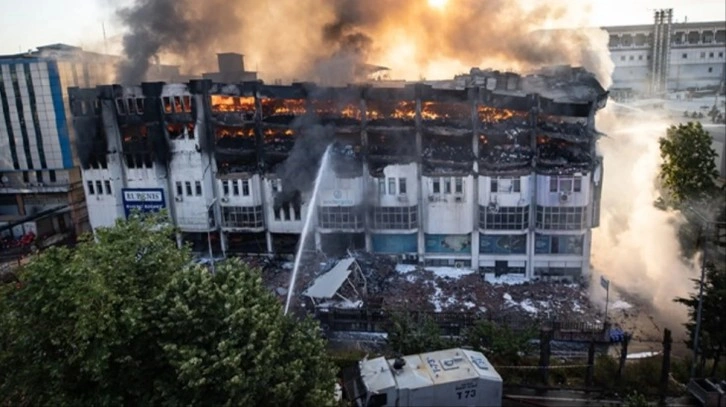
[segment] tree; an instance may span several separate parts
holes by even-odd
[[[707,263],[703,291],[703,298],[699,344],[699,352],[702,367],[707,359],[713,359],[713,363],[710,376],[714,375],[717,370],[721,357],[726,351],[726,317],[723,306],[726,302],[726,270],[717,267],[712,263]],[[689,348],[693,350],[698,305],[699,301],[698,292],[700,281],[694,279],[696,290],[689,298],[678,298],[674,300],[689,307],[689,320],[685,325],[689,334],[689,339],[685,342]]]
[[[333,405],[334,370],[325,353],[325,346],[316,324],[309,320],[298,322],[282,314],[281,304],[263,287],[257,270],[252,270],[237,261],[228,261],[220,265],[214,275],[192,263],[189,249],[176,249],[171,228],[159,224],[157,218],[135,218],[98,231],[95,242],[86,238],[74,249],[52,248],[35,258],[20,274],[23,288],[7,285],[0,287],[0,380],[0,404],[25,405],[311,405]]]
[[[395,313],[391,315],[391,322],[387,330],[387,341],[392,350],[398,353],[405,355],[434,351],[448,348],[454,344],[442,338],[438,324],[424,313],[418,314],[418,319],[409,313]]]
[[[715,161],[717,155],[712,146],[712,138],[697,121],[670,127],[667,131],[666,137],[659,139],[662,160],[660,176],[671,197],[676,205],[690,199],[699,200],[711,197],[717,190],[715,180],[718,176]]]
[[[534,330],[528,330],[520,332],[516,332],[505,326],[501,326],[493,322],[485,320],[480,320],[465,332],[465,343],[481,351],[489,358],[505,364],[515,364],[519,362],[522,355],[526,353],[530,347],[530,341],[536,336]]]

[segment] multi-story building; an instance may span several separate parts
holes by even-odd
[[[145,83],[135,88],[113,85],[69,90],[76,131],[85,142],[83,176],[91,225],[95,228],[109,225],[135,208],[146,210],[165,208],[185,239],[204,252],[209,244],[221,253],[294,253],[308,212],[312,212],[316,249],[338,255],[349,249],[367,250],[425,264],[470,267],[497,273],[521,273],[531,277],[574,277],[589,272],[591,228],[598,225],[603,159],[596,154],[595,112],[606,104],[607,95],[591,74],[579,69],[557,68],[527,76],[481,71],[477,84],[463,90],[437,89],[418,83],[399,88],[364,87],[324,88],[309,84],[276,86],[253,82],[220,85],[204,79],[181,84]],[[324,169],[317,202],[310,202],[311,186],[326,146],[330,146],[330,165]]]
[[[612,93],[626,97],[656,95],[666,92],[709,88],[716,90],[723,86],[726,79],[726,21],[696,22],[674,22],[672,9],[655,11],[654,24],[644,25],[602,27],[610,34],[609,48],[615,67],[613,78]]]

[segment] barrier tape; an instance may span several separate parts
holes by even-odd
[[[558,369],[571,368],[575,368],[590,367],[586,364],[578,364],[576,365],[566,365],[544,366],[493,366],[497,369],[522,369],[527,370],[544,369]]]

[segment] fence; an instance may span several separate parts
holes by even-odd
[[[467,312],[450,312],[406,311],[416,322],[427,318],[436,323],[444,336],[460,336],[466,328],[470,328],[478,321],[487,320],[514,330],[525,330],[529,329],[548,330],[553,331],[553,340],[574,341],[606,341],[607,324],[599,324],[577,321],[535,320],[518,317],[508,316],[483,315],[479,313]],[[378,308],[367,308],[349,309],[331,308],[316,310],[315,316],[326,329],[333,332],[386,332],[394,313]]]

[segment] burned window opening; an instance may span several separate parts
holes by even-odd
[[[152,168],[155,155],[146,125],[126,125],[121,127],[122,141],[122,148],[126,164],[128,168]]]
[[[288,155],[291,151],[295,143],[295,131],[289,128],[285,129],[277,128],[267,128],[263,130],[263,136],[265,152],[267,154],[281,154]]]
[[[464,126],[471,127],[471,105],[467,103],[457,102],[442,102],[424,101],[421,107],[421,118],[428,123],[443,125]]]
[[[127,113],[127,108],[125,99],[124,99],[118,98],[120,99],[116,99],[117,114],[121,115],[126,115]]]
[[[337,175],[345,177],[346,176],[354,177],[362,175],[363,163],[361,153],[361,146],[357,142],[357,140],[347,140],[343,139],[334,142],[331,147],[331,153],[332,167]]]
[[[166,127],[168,135],[171,140],[179,140],[183,139],[194,140],[194,131],[195,125],[192,123],[183,124],[179,123],[167,123]]]
[[[136,109],[139,114],[143,114],[144,112],[145,103],[145,99],[143,98],[136,98],[135,101]]]
[[[331,100],[312,100],[311,106],[316,115],[319,117],[322,123],[333,123],[339,126],[355,125],[359,125],[362,119],[362,113],[359,105],[355,102],[347,102]]]
[[[529,127],[529,112],[491,107],[492,106],[479,105],[477,108],[477,113],[482,129],[500,129],[505,130],[516,127]]]
[[[413,126],[416,116],[416,101],[377,101],[367,101],[366,119],[369,126],[393,127],[398,126]]]
[[[593,163],[593,159],[589,152],[589,144],[585,143],[574,143],[559,139],[555,139],[545,136],[537,136],[537,163],[542,166],[548,167],[569,165],[584,168]]]
[[[168,113],[172,113],[172,106],[171,102],[170,97],[167,96],[162,98],[162,105],[164,112],[165,113],[170,114]]]
[[[183,107],[183,111],[186,113],[191,113],[192,111],[192,103],[191,96],[187,95],[182,96]]]
[[[182,113],[185,111],[184,110],[180,96],[174,96],[172,100],[173,100],[173,109],[175,113]]]
[[[539,132],[548,136],[564,138],[574,141],[586,141],[593,137],[592,133],[588,128],[587,123],[582,121],[572,121],[565,118],[553,116],[543,116],[538,118],[537,123],[537,127]]]
[[[368,147],[369,155],[375,156],[401,158],[406,157],[416,157],[416,138],[415,134],[406,132],[368,132]]]
[[[423,150],[422,155],[424,159],[433,160],[459,162],[474,161],[474,155],[471,148],[471,137],[455,136],[433,136],[429,135],[423,137]]]
[[[255,150],[257,145],[256,138],[255,129],[251,127],[215,126],[214,130],[216,142],[217,151],[224,150]]]
[[[479,137],[479,160],[483,167],[491,169],[507,169],[518,168],[530,165],[533,154],[530,144],[528,131],[517,131],[517,129],[512,129],[506,133],[497,133],[481,134]]]
[[[286,124],[290,124],[295,118],[306,114],[307,110],[305,99],[283,99],[263,98],[260,100],[262,119],[265,123]]]

